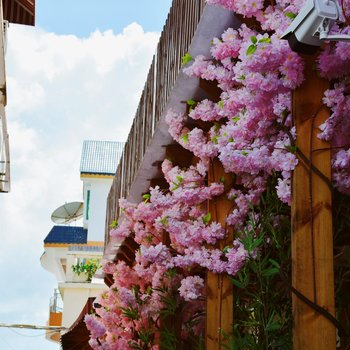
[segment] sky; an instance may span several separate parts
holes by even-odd
[[[82,199],[82,183],[79,178],[79,165],[83,139],[125,141],[132,121],[158,39],[171,4],[171,0],[135,0],[131,1],[109,0],[36,0],[36,24],[35,28],[11,24],[9,29],[6,59],[7,89],[7,116],[10,139],[11,169],[11,193],[0,195],[0,271],[2,278],[0,285],[0,323],[23,323],[45,325],[48,319],[49,300],[57,283],[53,275],[42,268],[39,260],[43,250],[43,241],[53,224],[49,219],[53,210],[66,202]],[[14,330],[1,328],[0,333],[0,350],[57,350],[59,346],[46,340],[42,331]]]

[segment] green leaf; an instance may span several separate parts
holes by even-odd
[[[263,270],[262,272],[262,276],[266,277],[274,275],[278,273],[279,273],[279,268],[274,267],[272,268]]]
[[[182,65],[184,65],[189,62],[193,60],[193,57],[188,53],[186,53],[182,58]]]
[[[185,145],[186,145],[186,144],[188,141],[189,136],[188,133],[185,134],[180,137],[181,141],[182,140]]]
[[[173,182],[175,181],[171,182],[174,184],[174,187],[171,189],[174,190],[178,189],[182,182],[183,182],[184,178],[178,175],[177,174],[176,178],[178,182]]]
[[[286,149],[290,152],[294,154],[295,154],[297,150],[297,146],[285,146]]]
[[[223,109],[223,102],[221,99],[219,102],[219,108],[222,109]]]
[[[217,132],[220,130],[221,126],[221,124],[216,122],[215,122],[214,126],[215,124],[214,131]]]
[[[280,266],[278,262],[270,258],[269,261],[271,264],[277,268],[280,268]]]
[[[254,54],[257,48],[258,47],[254,44],[253,44],[249,46],[246,53],[247,55],[251,55]]]
[[[246,78],[246,76],[244,75],[240,75],[237,79],[241,80],[245,80]]]
[[[270,316],[266,325],[265,330],[269,332],[274,331],[275,331],[281,328],[281,324],[276,320],[275,310],[274,312],[273,310]]]
[[[232,118],[232,121],[236,122],[240,120],[240,117],[236,117]]]
[[[178,272],[176,268],[170,268],[167,272],[170,278],[174,278],[177,274]]]
[[[223,175],[220,179],[220,182],[223,183],[225,182],[225,178]]]
[[[191,99],[190,99],[186,101],[186,104],[190,106],[194,106],[198,103],[197,102]]]
[[[266,331],[270,332],[275,331],[281,329],[281,325],[277,322],[275,321],[270,323],[266,326],[265,330],[266,328]]]
[[[208,224],[210,222],[211,218],[211,214],[209,211],[202,219],[204,224]]]
[[[108,226],[112,229],[118,227],[118,221],[117,220],[113,220],[111,224]]]
[[[256,36],[251,36],[250,38],[252,43],[255,44],[257,43],[257,39]]]
[[[127,308],[121,307],[122,315],[131,320],[137,320],[139,318],[139,314],[137,309],[135,309],[132,307]]]
[[[269,38],[263,38],[259,40],[258,43],[271,43],[271,39]]]
[[[241,289],[246,289],[249,283],[249,276],[245,274],[241,273],[243,272],[238,272],[236,276],[236,278],[231,278],[232,283],[236,286]]]
[[[292,19],[295,19],[297,15],[291,12],[287,12],[286,14],[285,12],[285,16]]]
[[[264,239],[263,236],[260,236],[260,237],[254,240],[252,244],[250,252],[251,251],[252,251],[258,247],[262,244]]]
[[[160,223],[164,225],[165,226],[169,225],[168,224],[168,219],[165,215],[165,217],[163,217],[160,219]]]
[[[213,136],[211,139],[212,142],[214,142],[214,144],[218,144],[218,136]]]
[[[229,248],[231,248],[229,246],[225,246],[222,251],[225,255],[227,253]]]
[[[241,153],[243,156],[247,156],[249,153],[247,151],[243,151]]]
[[[182,176],[178,175],[177,174],[176,178],[178,182],[178,184],[181,184],[184,180],[184,178]]]
[[[152,331],[150,330],[145,330],[141,329],[139,332],[139,337],[142,342],[146,344],[147,344],[151,341],[152,335]]]
[[[231,280],[233,284],[237,287],[241,289],[245,289],[246,285],[245,287],[245,284],[242,283],[236,279],[234,279],[232,278]]]
[[[151,197],[151,195],[149,194],[144,194],[142,197],[145,202],[148,202]]]

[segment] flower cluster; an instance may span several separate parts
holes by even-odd
[[[243,25],[237,30],[227,29],[220,38],[214,38],[212,49],[213,61],[206,60],[201,56],[197,57],[192,65],[185,68],[186,74],[204,79],[216,80],[222,91],[220,100],[216,103],[205,100],[198,102],[192,109],[188,116],[170,110],[166,118],[171,135],[184,147],[191,151],[206,165],[213,158],[218,157],[226,172],[237,174],[236,185],[245,188],[230,196],[237,206],[228,217],[228,224],[235,226],[243,222],[249,210],[249,205],[257,203],[261,194],[265,189],[266,182],[269,176],[276,171],[280,173],[277,188],[280,200],[290,204],[290,176],[297,163],[297,158],[293,152],[294,132],[291,123],[291,90],[300,85],[303,80],[303,64],[299,56],[290,50],[288,43],[280,40],[277,34],[270,35],[258,33]],[[206,133],[198,127],[188,130],[186,126],[187,118],[213,122],[211,129]],[[230,6],[236,2],[225,2]]]
[[[184,308],[189,311],[181,314],[182,334],[183,338],[190,338],[203,330],[203,321],[192,326],[194,316],[198,322],[198,317],[203,307],[204,280],[200,275],[191,276],[191,270],[204,274],[204,269],[217,273],[236,274],[251,256],[239,240],[227,241],[227,229],[211,218],[211,214],[204,209],[203,204],[207,201],[222,195],[225,189],[222,183],[206,184],[207,168],[202,161],[186,169],[174,166],[170,160],[165,160],[161,166],[169,186],[169,191],[162,191],[159,187],[151,188],[149,194],[144,196],[144,201],[136,205],[120,200],[123,213],[118,225],[110,231],[111,240],[118,242],[126,238],[135,240],[139,247],[135,253],[135,264],[131,266],[120,260],[116,265],[106,262],[104,266],[105,272],[113,275],[114,284],[98,298],[97,302],[100,306],[96,311],[96,316],[87,316],[86,322],[91,334],[90,345],[95,349],[132,349],[146,345],[155,350],[162,330],[162,322],[167,322],[160,316],[169,312],[166,300],[171,297],[177,308]],[[228,246],[224,249],[214,248],[215,243],[226,239]]]
[[[256,210],[267,187],[271,188],[271,176],[275,181],[273,185],[280,201],[291,204],[291,174],[298,162],[295,143],[296,132],[292,124],[291,107],[291,94],[303,81],[303,61],[280,36],[300,10],[305,0],[276,0],[271,3],[260,0],[206,0],[210,4],[220,5],[255,24],[253,29],[244,24],[237,29],[228,28],[219,38],[213,38],[211,49],[212,59],[200,55],[184,67],[184,72],[189,76],[216,82],[221,97],[217,102],[206,99],[200,101],[188,100],[188,113],[167,110],[166,120],[170,135],[181,145],[192,152],[198,161],[193,165],[185,169],[175,165],[169,160],[163,160],[162,171],[170,189],[151,188],[140,204],[133,204],[123,200],[119,201],[123,212],[118,224],[109,234],[116,243],[131,238],[137,245],[134,264],[130,266],[123,262],[104,264],[105,273],[113,275],[113,286],[99,297],[95,316],[86,316],[86,323],[91,333],[90,345],[94,349],[157,349],[162,340],[162,324],[167,322],[164,316],[178,317],[182,338],[190,338],[203,330],[203,321],[197,317],[203,307],[203,297],[205,293],[203,276],[205,271],[235,276],[246,264],[257,256],[257,245],[253,242],[259,240],[259,217]],[[319,137],[330,142],[334,150],[332,159],[333,179],[339,191],[350,195],[350,120],[347,116],[350,104],[347,76],[350,72],[350,43],[328,43],[318,57],[318,70],[323,77],[334,81],[325,94],[323,102],[331,111],[331,117],[321,125]],[[220,197],[231,203],[224,222],[216,222],[204,204]],[[228,176],[214,182],[208,181],[208,168],[215,159]],[[345,22],[332,31],[350,32]],[[345,17],[350,15],[349,2],[344,1]],[[272,216],[271,221],[278,223],[281,218]],[[175,316],[180,309],[187,311]],[[251,231],[252,221],[256,227]]]

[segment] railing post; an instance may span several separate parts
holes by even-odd
[[[327,181],[331,176],[330,148],[329,144],[318,139],[317,134],[321,131],[317,128],[329,116],[329,112],[322,104],[322,97],[329,83],[319,77],[314,69],[315,57],[306,57],[305,62],[305,82],[293,94],[293,115],[295,122],[297,137],[296,143],[299,162],[293,174],[292,195],[292,286],[310,300],[325,309],[331,314],[335,315],[334,296],[333,252],[332,215],[331,189]],[[301,300],[300,295],[292,294],[294,323],[293,334],[294,350],[336,350],[336,333],[335,326],[321,314]],[[313,168],[317,168],[324,176],[319,176]]]
[[[224,274],[215,274],[208,271],[206,278],[206,290],[207,294],[206,305],[206,350],[223,350],[224,338],[223,333],[229,335],[232,333],[233,315],[233,285],[229,278]],[[209,202],[209,210],[212,220],[221,223],[224,228],[226,225],[226,217],[232,208],[232,202],[227,199],[226,195],[223,195]],[[232,182],[232,176],[224,172],[222,165],[218,160],[213,160],[210,165],[208,176],[209,182],[219,182],[224,178],[225,187],[229,188]],[[227,245],[232,245],[233,235],[231,230],[225,240],[221,242],[219,248],[222,249]]]

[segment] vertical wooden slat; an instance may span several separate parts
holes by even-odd
[[[207,272],[206,285],[207,296],[206,303],[206,350],[224,350],[224,345],[223,332],[228,335],[232,333],[233,315],[233,285],[229,278],[224,274],[215,274],[211,272]],[[226,196],[223,195],[218,198],[209,202],[209,211],[211,214],[212,220],[221,223],[224,228],[226,225],[226,216],[232,209],[232,202],[228,200]],[[224,172],[222,165],[218,160],[214,160],[210,165],[208,177],[209,183],[214,182],[220,182],[220,179],[224,178],[225,187],[229,188],[232,182],[232,176]],[[231,230],[224,241],[220,242],[219,248],[222,249],[228,245],[232,245],[233,237]]]
[[[200,18],[200,16],[205,6],[205,0],[174,0],[165,25],[157,48],[157,52],[152,62],[140,101],[124,150],[123,155],[117,170],[114,182],[119,182],[119,186],[112,186],[113,190],[113,196],[123,197],[127,197],[130,189],[134,181],[146,150],[150,143],[158,123],[163,114],[168,98],[177,78],[181,68],[181,57],[187,52]],[[115,218],[115,213],[119,213],[118,200],[113,201],[110,196],[108,203],[108,210],[109,216],[106,222],[106,238],[108,235],[109,225]],[[195,7],[196,11],[192,11]]]
[[[313,172],[308,165],[300,161],[293,174],[292,203],[292,283],[295,288],[309,299],[324,308],[334,316],[333,238],[332,233],[332,212],[331,191],[326,182]],[[293,113],[297,135],[297,147],[308,159],[312,158],[312,162],[329,180],[331,175],[330,150],[316,151],[321,148],[329,148],[328,144],[316,138],[319,131],[318,127],[330,115],[325,107],[321,107],[324,90],[328,87],[327,81],[319,78],[313,68],[316,57],[307,57],[305,61],[306,79],[302,86],[293,93]],[[336,349],[336,331],[334,325],[323,316],[307,305],[294,294],[293,298],[294,340],[294,350],[331,350]],[[310,153],[311,147],[315,152]]]

